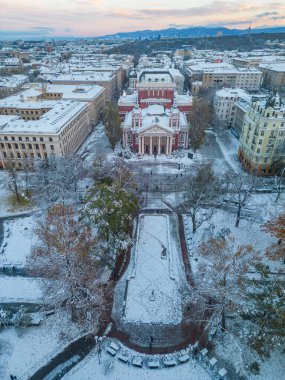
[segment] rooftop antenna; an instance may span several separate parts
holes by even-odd
[[[252,22],[250,21],[248,29],[248,37],[250,41],[252,41],[251,38],[251,26]]]

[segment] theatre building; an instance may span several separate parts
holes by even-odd
[[[189,123],[187,119],[187,115],[191,109],[192,99],[189,95],[178,95],[176,91],[176,85],[171,75],[168,71],[148,70],[140,72],[137,85],[137,92],[131,95],[123,95],[119,100],[118,107],[122,119],[123,139],[123,147],[129,146],[135,151],[141,154],[169,154],[174,150],[180,148],[188,148],[189,140]]]

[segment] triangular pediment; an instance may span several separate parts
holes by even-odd
[[[169,127],[165,127],[160,125],[151,125],[151,126],[143,128],[143,130],[145,133],[158,134],[165,134],[165,133],[170,131],[170,129]]]

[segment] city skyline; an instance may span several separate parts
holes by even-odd
[[[12,2],[8,0],[1,0],[1,28],[0,33],[3,38],[37,37],[70,36],[86,37],[148,29],[161,29],[171,27],[183,28],[193,26],[213,26],[245,29],[251,24],[252,28],[284,26],[285,14],[285,5],[281,2],[271,3],[267,0],[233,1],[217,1],[193,0],[190,5],[186,0],[182,0],[174,6],[173,2],[169,0],[156,0],[154,7],[154,2],[149,0],[139,0],[133,1],[127,0],[123,2],[107,0],[64,0],[60,2],[43,0],[39,2],[35,0],[16,0]]]

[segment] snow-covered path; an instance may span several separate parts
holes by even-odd
[[[27,303],[43,303],[43,297],[41,287],[41,279],[36,278],[18,277],[6,277],[2,276],[4,277],[0,277],[0,303],[21,303],[19,302]]]
[[[168,215],[140,215],[138,237],[136,244],[136,253],[135,265],[129,281],[126,304],[126,309],[125,313],[126,321],[152,323],[177,324],[181,322],[182,318],[181,297],[178,288],[173,262],[174,258],[172,248],[170,241],[170,236]]]

